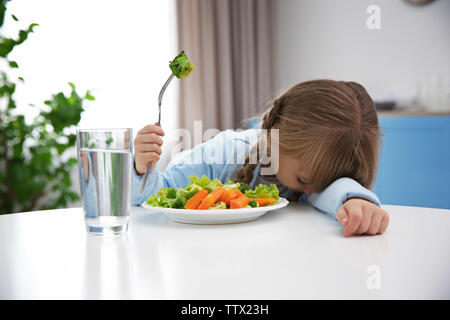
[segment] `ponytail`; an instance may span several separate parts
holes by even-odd
[[[283,103],[284,97],[283,96],[274,100],[271,107],[264,112],[261,116],[261,129],[266,129],[269,133],[272,128],[279,124],[281,113],[282,115]],[[253,173],[257,165],[258,164],[250,163],[250,156],[256,154],[256,158],[259,162],[260,158],[260,143],[256,143],[256,145],[251,149],[250,154],[246,156],[244,166],[238,170],[235,176],[232,180],[236,182],[241,182],[250,183],[253,178]],[[270,163],[263,165],[266,166],[270,166]]]

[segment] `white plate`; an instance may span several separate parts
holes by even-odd
[[[173,221],[182,223],[197,224],[221,224],[245,222],[255,220],[270,211],[284,207],[290,202],[286,199],[280,197],[277,203],[273,205],[253,208],[231,209],[198,210],[155,207],[149,205],[144,202],[141,207],[153,211],[162,212]]]

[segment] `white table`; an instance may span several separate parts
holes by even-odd
[[[345,238],[341,235],[342,227],[329,217],[305,205],[291,204],[285,208],[271,212],[253,222],[225,225],[191,225],[172,222],[162,213],[150,212],[140,207],[133,207],[129,232],[125,235],[107,238],[88,236],[85,231],[82,209],[78,208],[21,213],[0,216],[0,299],[301,299],[306,298],[317,299],[450,299],[450,210],[392,206],[383,206],[391,215],[390,227],[384,235]]]

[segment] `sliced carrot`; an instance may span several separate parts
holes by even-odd
[[[184,207],[186,209],[195,209],[208,194],[208,192],[206,189],[202,189],[199,191],[189,199],[186,203]]]
[[[209,194],[212,198],[213,197],[215,203],[218,199],[219,199],[225,190],[223,187],[219,186],[218,188],[213,191]]]
[[[226,202],[226,200],[231,190],[225,190],[222,194],[220,198],[217,200],[221,201]]]
[[[244,195],[240,190],[236,189],[234,189],[236,193],[236,197],[244,196]]]
[[[235,198],[237,197],[237,190],[231,189],[229,190],[225,190],[222,194],[218,200],[221,201],[225,202],[227,205],[230,204],[230,201]]]
[[[261,206],[265,205],[269,203],[271,203],[277,201],[273,198],[250,198],[250,200],[254,200]]]
[[[208,209],[218,200],[225,190],[223,187],[219,187],[213,191],[204,198],[201,202],[196,209],[203,210]]]
[[[245,207],[249,202],[250,200],[250,198],[249,198],[244,195],[230,201],[230,209],[236,209]]]
[[[210,208],[215,202],[212,196],[211,195],[207,195],[201,202],[197,207],[196,209],[199,210],[204,210]]]

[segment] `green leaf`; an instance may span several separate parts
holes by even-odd
[[[13,61],[9,61],[9,66],[12,68],[18,68],[19,67],[17,63],[18,62]]]
[[[1,39],[0,52],[0,56],[2,57],[6,57],[13,49],[16,44],[16,43],[13,39],[2,37]]]
[[[89,91],[87,91],[85,97],[84,97],[86,100],[93,101],[95,100],[95,97],[91,95]]]
[[[75,165],[77,165],[78,161],[76,158],[70,158],[67,163],[67,165],[71,167]]]
[[[61,133],[64,128],[72,126],[78,124],[81,119],[81,114],[84,110],[82,105],[83,101],[75,91],[75,86],[73,83],[69,83],[72,89],[71,95],[67,98],[64,93],[60,92],[53,96],[51,100],[44,101],[44,103],[50,106],[51,110],[47,113],[42,114],[52,125],[56,133]]]
[[[66,187],[70,187],[71,185],[70,175],[67,172],[63,177],[61,183],[62,181],[62,184]]]
[[[56,148],[57,148],[58,155],[62,155],[68,147],[67,145],[63,144],[56,144]]]
[[[223,184],[217,179],[210,180],[206,175],[204,175],[200,178],[193,176],[189,176],[190,180],[189,186],[190,185],[197,185],[207,190],[210,192],[216,189]]]
[[[29,32],[34,32],[34,30],[33,29],[38,26],[40,25],[36,23],[32,23],[31,25],[30,23],[29,30],[28,28]]]
[[[158,196],[154,194],[155,195],[151,195],[147,200],[147,204],[150,205],[154,207],[158,207],[160,206],[159,203]]]
[[[12,20],[19,21],[17,17],[13,14],[11,14],[11,17],[14,19]]]
[[[75,134],[71,134],[67,136],[68,140],[68,141],[67,145],[72,146],[74,146],[76,141],[76,136]]]
[[[66,196],[69,197],[72,202],[74,202],[78,200],[80,200],[80,196],[77,193],[69,191],[69,192],[66,193]]]
[[[279,198],[279,191],[275,184],[270,184],[270,186],[265,185],[263,184],[259,184],[255,189],[254,191],[248,189],[245,193],[246,196],[250,198],[273,198],[276,200],[280,199]]]

